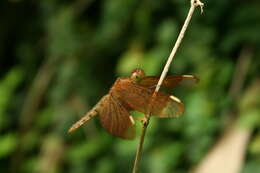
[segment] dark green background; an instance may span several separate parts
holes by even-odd
[[[98,173],[131,172],[140,132],[140,123],[138,123],[137,136],[133,141],[122,140],[109,135],[101,127],[97,118],[87,123],[84,127],[72,134],[67,134],[67,129],[99,100],[109,89],[117,77],[129,75],[134,68],[143,68],[148,75],[159,75],[172,48],[189,9],[190,2],[186,0],[77,0],[73,1],[65,0],[27,0],[1,0],[0,5],[0,172],[25,173],[35,172],[44,173]],[[162,119],[152,118],[145,141],[141,167],[141,172],[158,173],[184,173],[198,164],[222,134],[225,128],[235,119],[241,116],[241,110],[238,103],[242,100],[245,91],[260,75],[260,0],[217,0],[205,2],[204,12],[201,16],[198,8],[196,10],[181,46],[171,66],[169,74],[194,74],[200,78],[200,83],[193,87],[181,87],[172,92],[184,102],[186,109],[183,117],[176,119]],[[260,108],[259,103],[244,109],[242,112],[253,112],[245,119],[252,132],[242,173],[260,173]],[[232,97],[229,93],[233,75],[240,76],[240,71],[235,72],[238,59],[245,52],[250,63],[244,79],[241,91],[237,92],[237,97]],[[254,93],[252,97],[258,100],[260,93]]]

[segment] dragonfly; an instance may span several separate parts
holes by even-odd
[[[159,80],[159,76],[146,76],[144,71],[141,69],[136,69],[131,73],[130,77],[119,77],[110,89],[108,94],[102,97],[98,103],[88,112],[79,120],[70,127],[69,132],[73,132],[95,116],[99,117],[101,125],[105,129],[114,136],[119,137],[125,139],[133,139],[135,136],[135,120],[142,120],[142,118],[134,117],[129,113],[134,110],[147,114],[149,113],[153,116],[162,118],[173,117],[178,117],[182,115],[184,111],[184,104],[177,97],[173,96],[161,91],[157,92],[153,101],[150,105],[150,101],[153,95],[156,86]],[[197,83],[199,80],[198,78],[192,75],[174,75],[170,76],[166,76],[166,77],[161,86],[163,88],[172,89],[184,83],[189,84]]]

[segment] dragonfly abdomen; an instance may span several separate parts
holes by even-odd
[[[69,132],[73,132],[74,131],[81,126],[87,121],[91,119],[98,114],[97,109],[96,111],[95,106],[92,110],[87,113],[86,114],[85,116],[80,119],[80,120],[73,124],[71,128],[70,127]]]

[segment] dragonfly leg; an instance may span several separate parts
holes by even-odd
[[[135,117],[134,119],[139,121],[144,125],[148,123],[148,119],[145,117]]]
[[[134,117],[134,119],[142,122],[143,120],[144,122],[146,118],[140,117]]]

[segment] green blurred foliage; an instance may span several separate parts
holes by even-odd
[[[98,173],[131,172],[139,137],[132,141],[122,140],[109,135],[101,127],[97,118],[88,122],[84,127],[72,134],[67,134],[68,128],[97,102],[109,89],[117,77],[129,75],[134,68],[143,68],[148,75],[159,75],[175,41],[189,9],[189,1],[177,0],[160,1],[156,0],[145,1],[129,0],[85,0],[66,1],[50,0],[40,1],[11,0],[1,2],[0,11],[0,153],[0,172],[23,173],[39,172],[62,173]],[[177,119],[162,119],[152,118],[145,141],[141,168],[141,172],[183,173],[194,167],[208,152],[230,121],[227,112],[233,110],[240,116],[243,127],[251,128],[253,132],[242,173],[256,173],[260,171],[260,114],[259,99],[259,92],[255,91],[243,98],[244,92],[260,74],[259,46],[260,42],[260,2],[256,0],[248,1],[220,1],[206,1],[203,16],[196,10],[184,39],[170,69],[169,74],[193,74],[201,78],[198,86],[178,88],[172,92],[185,103],[185,114]],[[229,92],[238,58],[243,50],[248,48],[251,52],[251,63],[238,102],[229,96]],[[137,136],[140,135],[141,127],[140,122],[137,126]],[[134,112],[134,116],[144,116],[140,113]]]

